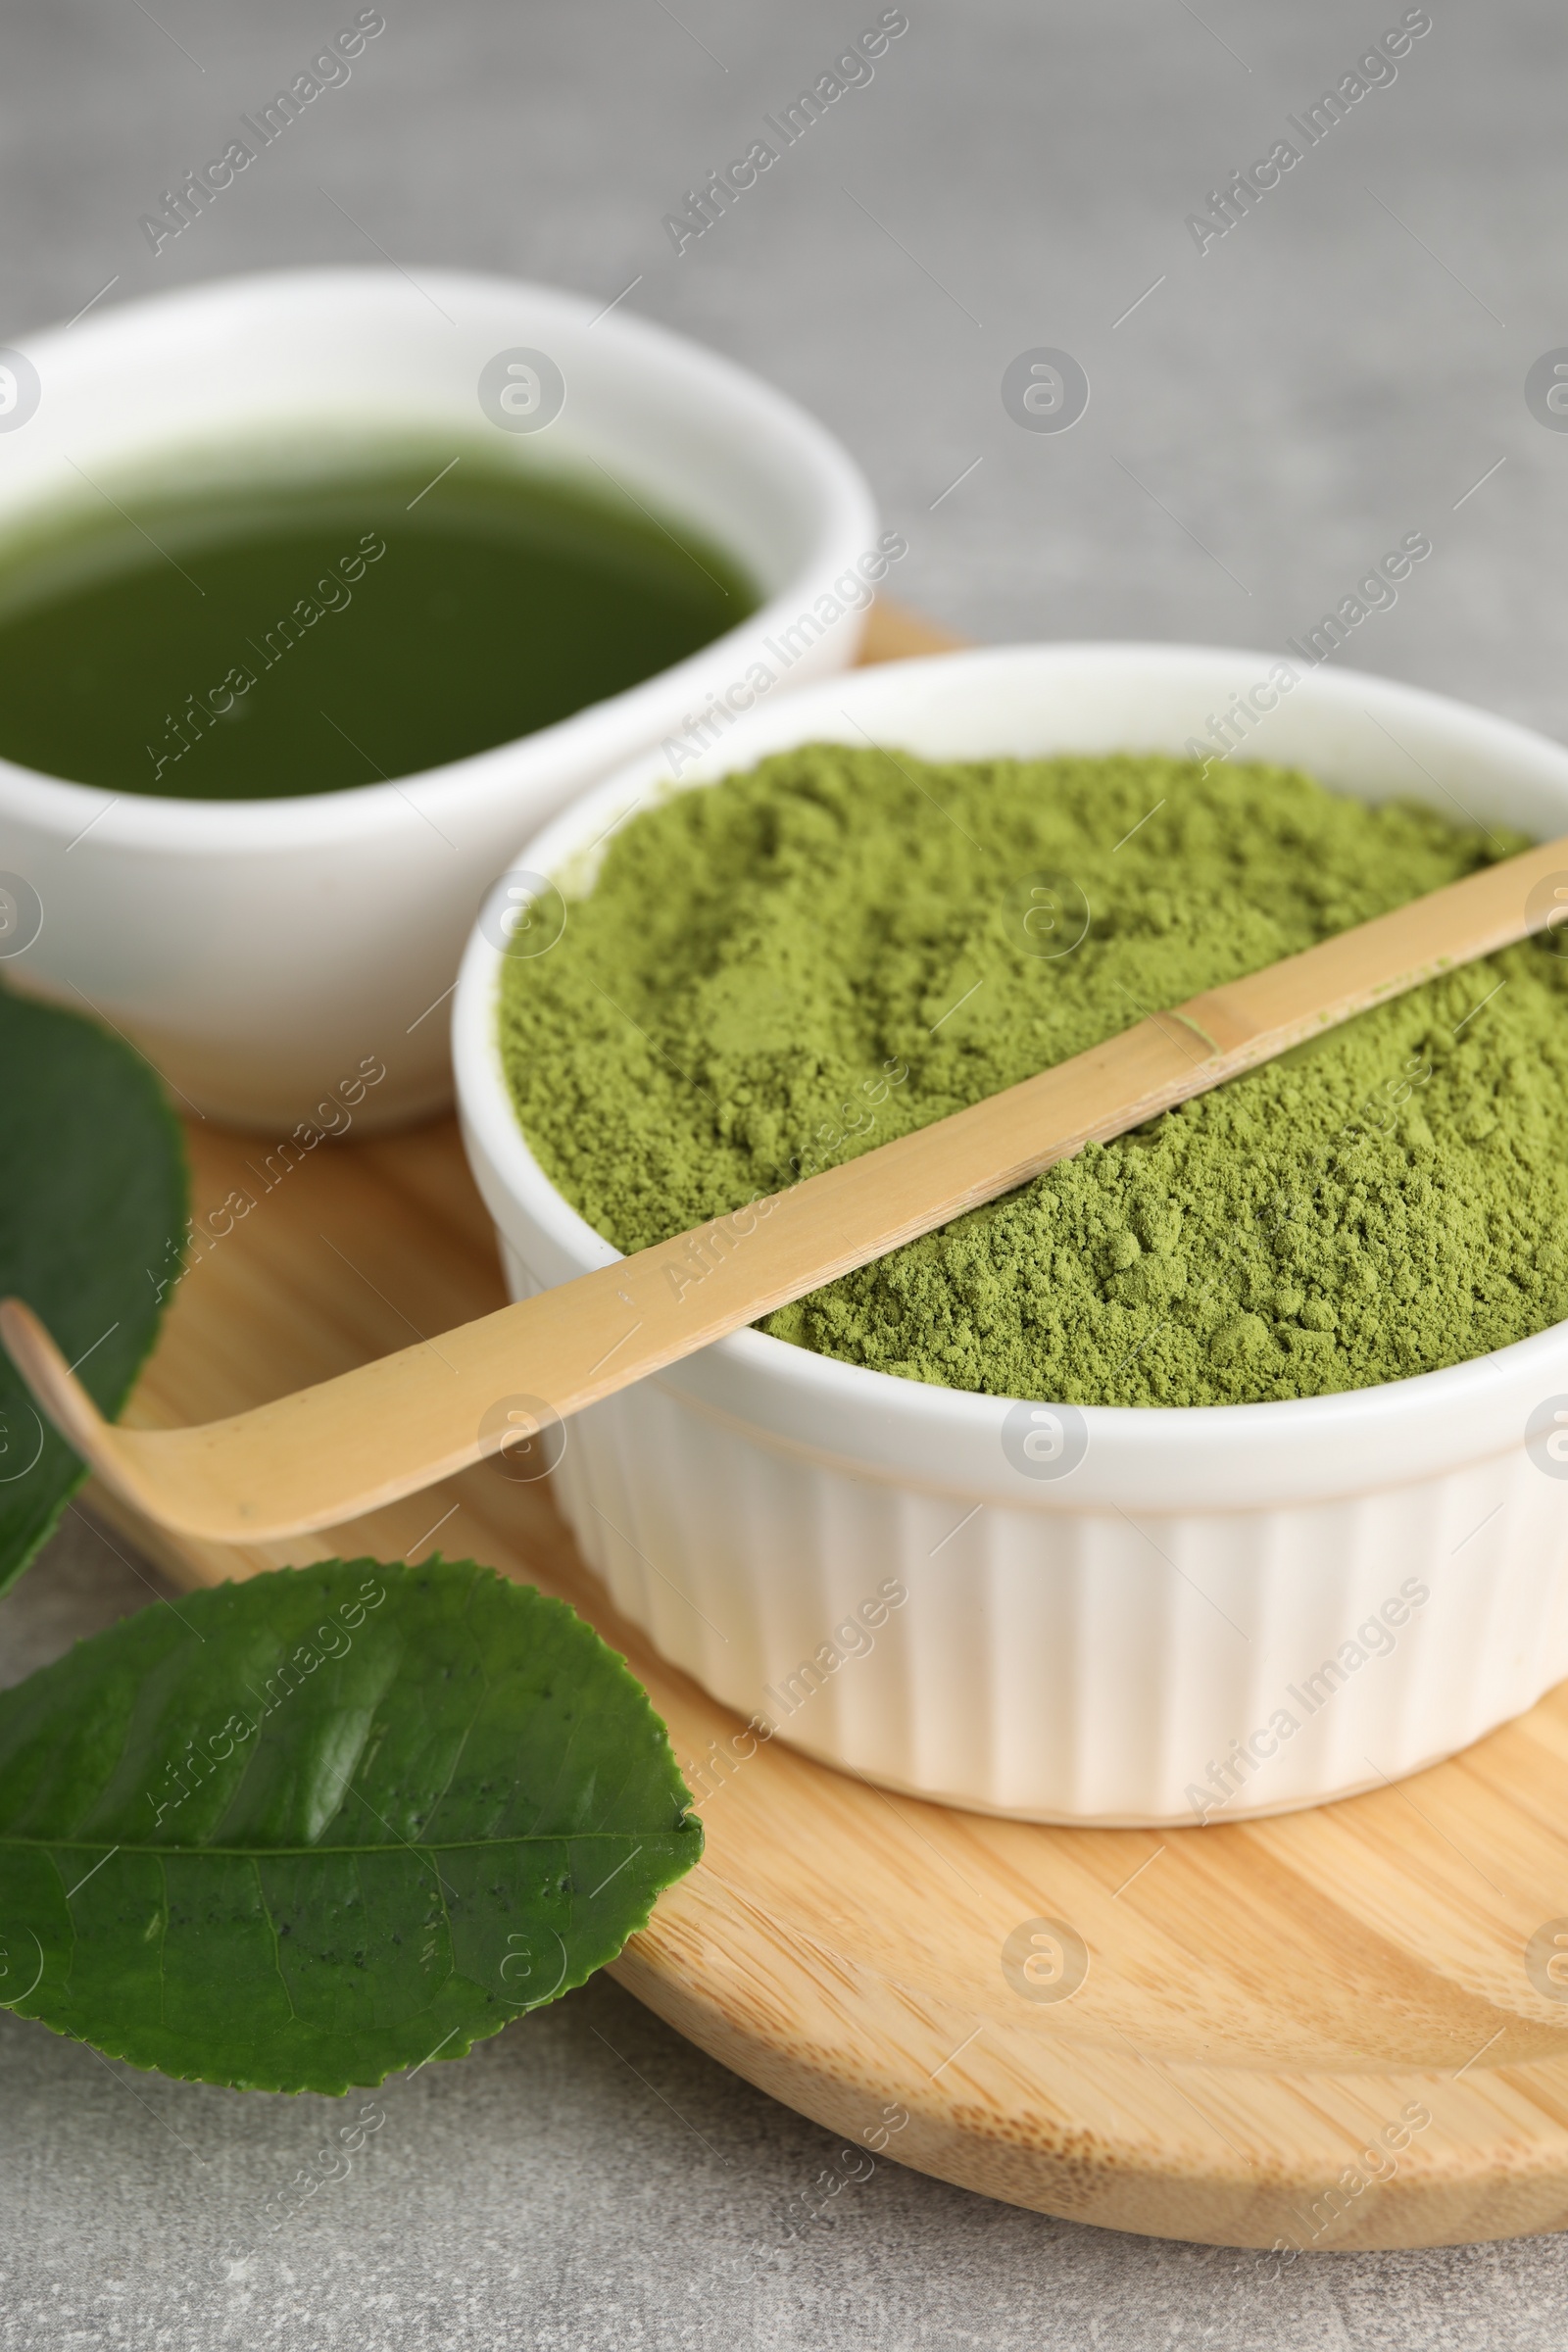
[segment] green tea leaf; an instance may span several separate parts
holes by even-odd
[[[513,2018],[582,1983],[647,1922],[656,1895],[699,1859],[703,1838],[662,1723],[624,1663],[565,1605],[474,1565],[433,1559],[415,1569],[363,1559],[275,1572],[142,1610],[0,1697],[0,2003],[136,2065],[229,2086],[340,2092],[432,2058],[455,2059]]]
[[[104,1413],[117,1415],[151,1345],[179,1257],[188,1207],[182,1138],[151,1069],[123,1043],[83,1018],[0,991],[0,1294],[21,1297],[42,1317]],[[66,1502],[87,1475],[78,1457],[40,1417],[8,1358],[0,1349],[0,1592],[15,1580],[52,1531]]]

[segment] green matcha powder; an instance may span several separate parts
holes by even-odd
[[[815,745],[635,814],[609,840],[597,878],[551,953],[508,959],[501,1002],[504,1062],[524,1130],[545,1170],[591,1225],[630,1252],[993,1094],[1202,990],[1264,965],[1525,847],[1397,802],[1371,808],[1286,770],[1128,757],[933,765],[904,755]],[[1471,1358],[1568,1316],[1568,966],[1532,944],[1462,968],[1105,1147],[1093,1146],[1016,1193],[772,1315],[760,1328],[797,1345],[925,1383],[1015,1397],[1130,1405],[1201,1405],[1303,1396],[1387,1382]]]

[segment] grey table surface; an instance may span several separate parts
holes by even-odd
[[[1277,649],[1338,602],[1401,534],[1425,530],[1435,552],[1335,658],[1470,699],[1568,736],[1568,443],[1526,407],[1526,369],[1568,337],[1561,268],[1563,20],[1547,0],[1432,9],[1432,27],[1236,226],[1201,250],[1186,219],[1356,62],[1404,10],[1236,0],[907,2],[908,28],[733,211],[678,255],[662,220],[881,13],[800,0],[786,12],[733,0],[382,2],[387,29],[212,212],[154,256],[137,222],[352,15],[292,0],[11,0],[0,25],[1,340],[82,308],[229,271],[318,261],[475,266],[572,285],[683,328],[785,386],[845,438],[908,545],[898,593],[978,638],[1148,637]],[[190,2347],[791,2346],[1531,2346],[1568,2337],[1568,2245],[1557,2239],[1416,2254],[1308,2258],[1276,2282],[1254,2255],[1122,2238],[1018,2212],[886,2164],[780,2260],[751,2254],[833,2143],[689,2047],[604,1978],[456,2064],[388,2086],[372,2153],[273,2238],[257,2230],[262,2209],[315,2150],[330,2102],[231,2093],[138,2075],[0,2014],[0,2344]],[[76,1517],[0,1610],[0,1677],[12,1679],[153,1595],[148,1574]],[[1038,346],[1070,351],[1093,390],[1071,432],[1021,431],[1000,396],[1007,363]]]

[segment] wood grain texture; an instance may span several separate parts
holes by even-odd
[[[667,1896],[614,1970],[631,1990],[701,2046],[776,2096],[862,2145],[893,2108],[909,2120],[886,2144],[889,2157],[1019,2205],[1124,2230],[1218,2243],[1316,2251],[1466,2242],[1568,2225],[1568,1989],[1525,1958],[1533,1936],[1568,1913],[1568,1687],[1461,1756],[1397,1787],[1280,1820],[1170,1832],[1063,1830],[1009,1823],[891,1796],[772,1743],[760,1745],[619,1619],[578,1558],[547,1492],[489,1462],[332,1535],[235,1550],[156,1535],[107,1495],[94,1503],[186,1586],[337,1551],[475,1557],[569,1599],[629,1659],[665,1718],[709,1831],[706,1862]],[[197,1125],[190,1135],[199,1226],[231,1196],[256,1199],[186,1274],[128,1418],[162,1428],[235,1412],[496,1306],[503,1296],[491,1231],[448,1121],[397,1136],[325,1145],[267,1193],[249,1167],[256,1142]],[[1041,1919],[1065,1922],[1088,1949],[1088,1976],[1070,1999],[1027,1998],[1002,1965],[1008,1936]]]

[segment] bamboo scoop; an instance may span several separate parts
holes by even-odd
[[[20,1299],[0,1304],[0,1336],[41,1408],[110,1489],[150,1520],[193,1537],[232,1544],[283,1538],[346,1521],[435,1482],[534,1432],[550,1411],[564,1418],[972,1208],[1015,1189],[1093,1140],[1106,1141],[1395,995],[1568,918],[1568,837],[1501,862],[1247,977],[1207,992],[994,1097],[710,1224],[329,1381],[220,1422],[173,1431],[134,1431],[106,1423],[39,1321]]]

